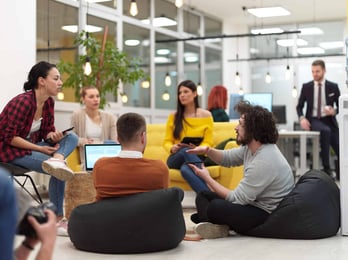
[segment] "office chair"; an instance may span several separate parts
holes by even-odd
[[[0,163],[0,167],[2,167],[7,170],[11,174],[11,178],[26,192],[34,199],[37,203],[42,204],[43,201],[39,192],[32,177],[28,174],[31,170],[15,165],[7,163],[1,162]],[[29,191],[25,186],[25,185],[29,179],[34,191],[34,194]],[[20,178],[24,178],[23,182]]]

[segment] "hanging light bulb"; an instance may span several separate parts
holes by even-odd
[[[290,79],[290,75],[291,71],[290,72],[290,67],[288,64],[286,67],[285,75],[285,79],[288,80]]]
[[[132,16],[136,16],[138,13],[138,9],[137,5],[136,0],[131,0],[130,6],[130,10],[129,11]]]
[[[149,80],[145,80],[141,82],[141,87],[145,89],[148,89],[150,87],[150,83]]]
[[[172,82],[171,83],[171,78],[169,72],[167,72],[165,76],[165,86],[167,86],[167,87],[171,86]]]
[[[162,96],[162,100],[167,101],[170,99],[170,95],[168,91],[167,90],[163,92]]]
[[[269,84],[270,82],[271,84],[272,79],[270,74],[268,71],[265,77],[265,82]]]
[[[239,95],[243,95],[244,93],[242,86],[240,86],[238,93]]]
[[[296,98],[298,93],[297,90],[296,85],[294,85],[292,91],[292,97],[295,98]]]
[[[237,71],[235,75],[235,82],[236,86],[240,86],[241,84],[241,78],[239,72]]]
[[[200,81],[197,85],[197,94],[198,96],[202,96],[203,94],[203,86],[202,88]]]
[[[121,95],[121,99],[122,103],[127,103],[128,101],[128,97],[126,93],[122,93]]]
[[[175,0],[175,5],[177,8],[181,8],[183,6],[183,2],[185,1],[181,0]]]
[[[87,55],[86,59],[86,63],[84,65],[84,69],[83,67],[84,71],[84,73],[87,77],[88,76],[91,74],[92,70],[92,68],[90,63],[90,59]]]
[[[58,91],[57,98],[59,100],[64,100],[64,93],[60,91],[59,93]]]

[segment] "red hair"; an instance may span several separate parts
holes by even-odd
[[[208,97],[208,110],[217,109],[226,109],[227,105],[227,90],[224,86],[220,85],[216,85],[218,86],[214,86],[211,90]]]

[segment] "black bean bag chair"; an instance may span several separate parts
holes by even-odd
[[[311,170],[304,174],[298,181],[291,193],[286,196],[268,218],[265,223],[247,232],[247,235],[261,237],[291,239],[315,239],[324,238],[336,235],[340,226],[340,194],[339,189],[333,180],[324,172],[316,170]]]
[[[100,253],[141,253],[158,251],[171,249],[177,247],[179,243],[183,240],[186,231],[181,202],[183,195],[183,191],[177,188],[167,188],[123,197],[107,199],[92,203],[78,206],[71,213],[68,224],[68,231],[70,239],[76,248],[81,250]]]

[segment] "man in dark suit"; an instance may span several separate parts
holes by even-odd
[[[338,114],[338,100],[340,95],[340,91],[338,85],[325,79],[325,64],[323,60],[315,60],[312,64],[312,72],[313,80],[307,83],[303,84],[301,92],[296,109],[299,119],[301,127],[305,130],[320,131],[320,144],[321,150],[320,154],[322,162],[323,169],[327,174],[331,175],[330,160],[330,145],[339,159],[339,133],[338,124],[336,118],[336,114]],[[306,102],[306,112],[304,116],[303,109]],[[339,174],[337,170],[336,175],[339,180]]]

